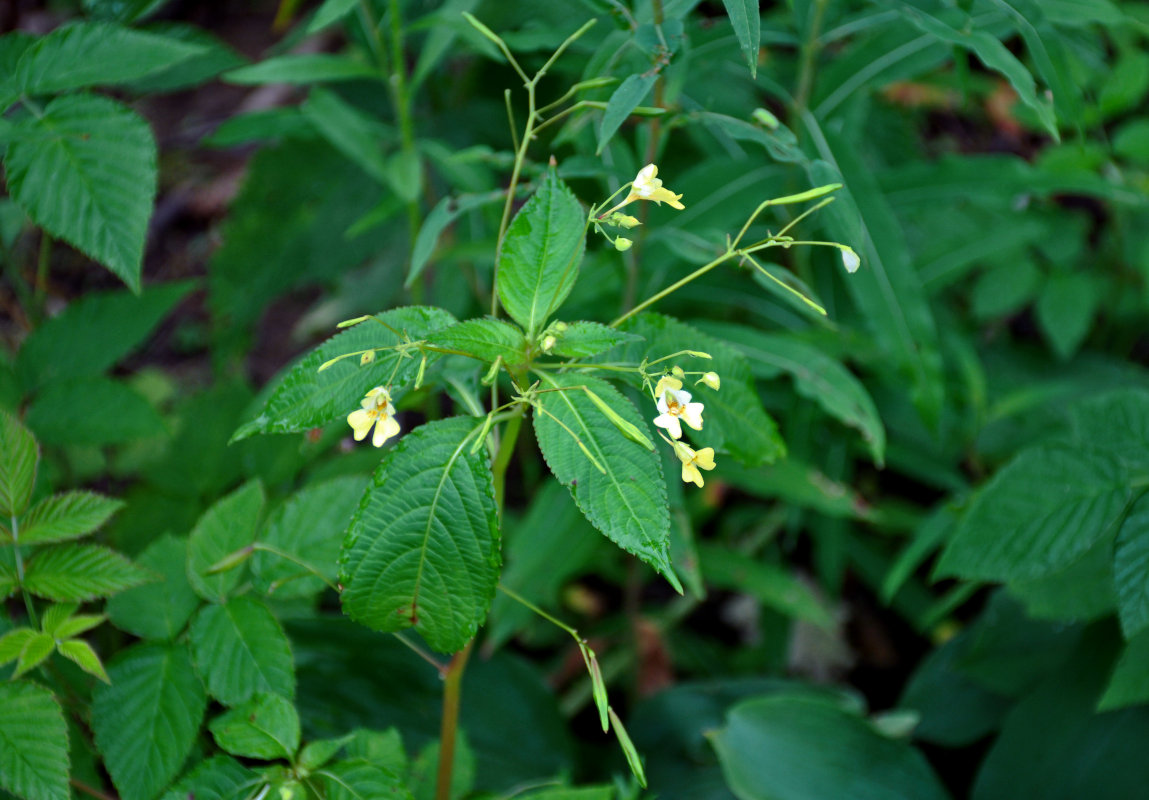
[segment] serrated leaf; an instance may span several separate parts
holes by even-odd
[[[614,347],[625,343],[637,341],[639,337],[595,322],[579,321],[566,324],[566,329],[556,335],[556,343],[551,351],[554,355],[572,358],[583,358],[601,354]]]
[[[107,618],[103,615],[76,615],[60,621],[54,630],[49,630],[45,623],[45,632],[51,634],[57,639],[61,640],[75,637],[102,624]]]
[[[581,390],[549,391],[538,396],[545,413],[534,413],[534,426],[541,451],[552,473],[570,492],[577,505],[592,525],[625,550],[637,556],[663,574],[673,586],[680,588],[669,561],[669,516],[665,482],[658,455],[623,435]],[[627,421],[651,438],[650,430],[629,401],[605,381],[590,376],[542,372],[540,390],[587,386]],[[600,472],[559,422],[575,434],[606,472]]]
[[[1114,580],[1118,601],[1118,614],[1126,639],[1131,638],[1149,627],[1149,494],[1143,494],[1129,507],[1118,533],[1113,560]]]
[[[258,433],[280,433],[304,431],[343,418],[358,407],[366,392],[378,385],[389,385],[394,402],[416,375],[420,361],[418,356],[402,359],[393,349],[376,352],[375,361],[361,367],[357,357],[341,360],[320,372],[318,367],[341,355],[370,348],[390,347],[400,343],[401,339],[377,321],[369,319],[333,337],[312,351],[278,378],[266,406],[257,418],[240,427],[232,438],[234,442]],[[395,309],[376,315],[378,319],[416,341],[455,322],[454,317],[444,310],[427,307],[407,307]],[[428,353],[429,364],[436,354]]]
[[[30,500],[35,481],[39,457],[39,448],[31,432],[15,417],[0,409],[0,516],[9,518],[23,514]],[[5,537],[0,533],[0,542]]]
[[[7,632],[0,639],[0,665],[16,660],[23,651],[26,644],[33,638],[37,636],[38,632],[30,628],[22,627]]]
[[[452,325],[428,336],[428,343],[440,347],[460,351],[490,364],[500,357],[507,366],[516,366],[526,362],[528,345],[522,331],[516,326],[505,321],[487,318],[469,320]]]
[[[327,739],[311,741],[300,750],[297,761],[298,766],[309,771],[314,771],[326,764],[352,739],[352,733],[336,739]]]
[[[258,540],[275,551],[257,549],[252,556],[251,567],[257,588],[277,598],[311,596],[323,590],[326,584],[301,565],[306,563],[334,584],[338,576],[338,563],[341,544],[349,522],[364,492],[366,482],[361,476],[348,476],[310,485],[295,494],[272,514]]]
[[[383,767],[361,759],[349,759],[337,763],[316,773],[322,779],[328,790],[327,795],[328,800],[372,800],[383,797],[403,800],[412,796],[404,781],[394,773]]]
[[[761,21],[759,9],[759,0],[723,0],[726,11],[742,51],[748,62],[752,78],[756,76],[756,72],[760,42],[760,31]]]
[[[201,46],[154,34],[109,23],[87,22],[63,26],[42,37],[24,52],[17,65],[15,78],[23,93],[29,95],[51,94],[89,87],[124,84],[168,68],[204,51]]]
[[[393,727],[383,731],[378,731],[360,728],[352,732],[347,745],[347,755],[349,759],[363,759],[399,774],[406,774],[408,767],[408,761],[401,734],[398,729]]]
[[[357,164],[368,174],[385,185],[389,182],[388,164],[382,149],[384,129],[378,121],[368,116],[329,90],[317,87],[312,89],[307,100],[300,106],[300,110],[320,134],[338,150]]]
[[[71,796],[68,785],[69,771],[68,736],[64,715],[54,696],[47,689],[27,681],[0,682],[0,787],[27,800],[68,800]]]
[[[190,641],[199,671],[206,684],[210,694],[226,706],[233,706],[248,700],[256,693],[273,693],[289,698],[294,696],[295,682],[294,667],[290,645],[280,624],[264,604],[250,597],[241,596],[232,598],[222,605],[209,605],[201,610],[190,628]]]
[[[57,648],[61,655],[77,664],[81,669],[107,683],[111,683],[98,656],[89,644],[83,640],[75,639],[58,643]]]
[[[265,759],[291,759],[299,747],[300,737],[300,721],[294,705],[288,700],[276,694],[260,694],[247,702],[224,713],[210,723],[209,728],[218,745],[231,754],[243,757]]]
[[[965,578],[1008,581],[1043,576],[1069,565],[1103,537],[1112,535],[1125,507],[1129,491],[1126,473],[1117,461],[1104,452],[1048,444],[1023,451],[980,489],[960,521],[937,567],[938,575],[959,575]]]
[[[315,83],[378,78],[378,72],[367,64],[342,55],[316,53],[277,56],[265,60],[260,63],[230,71],[222,77],[226,82],[243,85],[276,84],[306,85]]]
[[[658,73],[652,72],[642,74],[630,75],[615,89],[608,101],[604,111],[598,135],[596,154],[601,154],[606,145],[638,105],[642,103],[658,79]]]
[[[167,535],[153,542],[137,559],[137,564],[156,573],[161,580],[123,591],[110,599],[106,607],[108,615],[113,624],[125,631],[145,639],[171,639],[179,634],[201,601],[192,589],[187,576],[187,541]]]
[[[227,755],[217,755],[198,764],[162,796],[162,800],[238,800],[242,800],[250,796],[252,792],[264,779],[258,774]]]
[[[152,574],[140,568],[120,554],[102,546],[65,544],[50,547],[40,551],[26,564],[24,585],[33,594],[57,601],[84,601],[108,596],[155,579]]]
[[[129,109],[107,98],[77,93],[58,98],[45,105],[42,116],[30,116],[20,123],[20,138],[9,145],[5,160],[9,193],[34,222],[106,266],[138,293],[144,245],[156,190],[156,145],[147,123]]]
[[[576,280],[585,247],[586,214],[577,199],[559,178],[555,169],[551,168],[546,174],[537,191],[516,215],[507,232],[498,263],[497,288],[500,301],[510,317],[520,324],[530,339],[542,329],[548,316],[556,311],[569,294]]]
[[[264,504],[263,486],[257,481],[251,481],[218,501],[201,516],[189,537],[188,545],[187,576],[192,589],[203,599],[217,603],[225,602],[229,593],[239,585],[246,571],[245,566],[209,575],[213,566],[236,551],[248,546],[255,540],[257,527]]]
[[[472,454],[470,444],[480,427],[480,419],[456,417],[427,424],[402,437],[381,463],[346,534],[341,561],[342,605],[349,617],[376,630],[389,632],[414,627],[432,648],[441,652],[455,652],[464,646],[485,619],[494,593],[500,566],[498,516],[489,464],[485,454]]]
[[[20,539],[22,544],[57,542],[79,538],[95,531],[123,505],[122,501],[85,491],[73,491],[44,498],[29,511],[21,526]]]
[[[79,603],[61,603],[59,604],[53,604],[43,611],[40,621],[40,626],[42,631],[49,634],[54,634],[58,627],[62,623],[72,616],[79,608]]]
[[[194,669],[186,644],[148,644],[135,646],[121,653],[108,668],[110,685],[98,687],[93,695],[92,720],[95,741],[110,775],[123,800],[151,800],[178,772],[193,745],[205,712],[207,699],[202,685]]]
[[[17,661],[15,670],[12,677],[16,678],[36,667],[50,655],[55,648],[55,642],[49,634],[37,633],[26,640]]]
[[[28,408],[27,423],[43,442],[61,445],[97,445],[114,444],[161,435],[167,431],[157,411],[143,396],[123,382],[103,377],[86,377],[68,381],[53,381],[38,394]],[[77,401],[83,403],[84,413],[76,414]]]

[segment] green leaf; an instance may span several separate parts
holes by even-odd
[[[526,362],[528,345],[522,331],[512,323],[489,318],[464,321],[431,334],[427,339],[428,343],[440,347],[461,351],[489,363],[499,358],[509,366],[517,366]]]
[[[69,788],[69,763],[67,727],[61,708],[52,693],[39,685],[25,681],[0,682],[0,787],[26,800],[68,800],[71,796]]]
[[[152,580],[154,576],[137,566],[120,554],[101,546],[64,544],[40,550],[26,565],[24,586],[32,593],[55,601],[84,601],[108,596]]]
[[[598,409],[581,388],[588,387],[627,421],[651,438],[649,428],[630,402],[609,384],[598,378],[576,374],[540,372],[542,390],[581,387],[573,390],[549,391],[539,395],[539,403],[545,413],[534,413],[534,426],[541,451],[552,473],[570,490],[571,496],[592,525],[625,550],[637,556],[663,574],[676,589],[682,591],[669,560],[669,516],[665,482],[658,455],[628,438]],[[599,470],[563,425],[579,438],[605,472]]]
[[[110,685],[98,687],[93,695],[92,724],[96,744],[122,800],[150,800],[175,777],[192,748],[206,709],[206,696],[185,644],[139,644],[122,652],[109,667]]]
[[[85,640],[74,639],[58,643],[57,648],[61,655],[77,664],[81,669],[107,683],[111,683],[98,656],[89,644]]]
[[[69,381],[54,381],[38,394],[29,407],[27,417],[28,424],[43,442],[61,445],[96,445],[115,444],[161,435],[166,432],[163,421],[153,406],[140,394],[121,381],[103,377],[87,377]],[[83,404],[83,413],[77,413],[77,402]]]
[[[200,28],[187,24],[172,22],[161,22],[148,25],[149,33],[162,35],[170,41],[174,40],[200,48],[199,53],[166,69],[150,74],[146,77],[132,82],[129,88],[134,93],[164,93],[193,88],[208,82],[223,72],[246,64],[247,60],[226,43],[216,36]]]
[[[429,307],[405,307],[384,312],[337,335],[313,350],[277,380],[264,409],[257,418],[240,427],[232,438],[234,442],[258,433],[276,433],[299,432],[343,418],[358,407],[366,392],[376,386],[388,386],[395,402],[416,376],[420,361],[418,356],[402,358],[393,350],[377,351],[374,362],[360,366],[358,357],[346,358],[319,372],[319,367],[337,356],[370,348],[391,347],[400,343],[402,339],[378,321],[382,322],[413,340],[420,340],[456,321],[447,311]],[[429,363],[437,357],[428,353]]]
[[[235,706],[248,700],[256,693],[273,693],[292,699],[295,688],[294,667],[290,645],[280,624],[264,604],[252,597],[233,597],[223,605],[212,604],[201,609],[190,629],[190,641],[197,666],[210,694],[226,706]]]
[[[262,485],[256,480],[251,481],[215,503],[199,518],[188,539],[187,577],[192,588],[200,597],[211,602],[223,603],[244,577],[245,567],[209,574],[213,566],[236,551],[251,545],[254,540],[265,500]]]
[[[300,750],[297,761],[298,767],[312,772],[330,762],[352,739],[353,734],[348,734],[337,739],[325,739],[311,741]]]
[[[720,588],[748,594],[767,606],[789,617],[810,622],[828,630],[833,628],[834,620],[829,611],[810,588],[783,567],[760,560],[747,558],[744,554],[721,545],[704,543],[697,547],[703,575],[708,582]]]
[[[83,537],[93,532],[124,505],[122,501],[85,491],[73,491],[47,497],[36,504],[22,521],[20,536],[21,544],[56,542]]]
[[[1036,308],[1038,321],[1055,354],[1063,360],[1071,357],[1078,349],[1088,333],[1100,301],[1097,282],[1087,273],[1075,272],[1071,273],[1055,273],[1044,281]]]
[[[312,54],[286,55],[269,58],[257,64],[230,71],[223,76],[226,82],[242,85],[277,84],[309,85],[314,83],[379,78],[377,71],[369,65],[341,55],[316,53]]]
[[[497,286],[500,301],[507,312],[525,331],[531,340],[544,326],[547,318],[558,309],[569,294],[576,280],[585,247],[586,216],[583,208],[552,167],[546,174],[537,191],[516,215],[508,229],[498,263]]]
[[[147,123],[132,111],[107,98],[84,94],[59,97],[45,106],[42,116],[29,116],[20,123],[20,137],[8,147],[5,162],[10,195],[36,224],[103,264],[137,293],[140,288],[140,273],[147,230],[156,191],[156,145]]]
[[[760,43],[760,28],[761,22],[759,10],[759,0],[723,0],[729,18],[742,51],[748,62],[752,78],[756,76],[756,72]]]
[[[600,155],[606,145],[638,105],[644,100],[659,77],[657,72],[629,75],[614,91],[608,101],[604,112],[599,130],[596,155]]]
[[[187,541],[168,535],[154,541],[137,559],[137,564],[158,574],[161,580],[126,590],[111,598],[106,607],[108,615],[113,624],[125,631],[145,639],[172,639],[180,633],[200,602],[188,580],[186,564],[187,560]]]
[[[1089,397],[1073,406],[1070,413],[1074,441],[1086,448],[1102,450],[1121,461],[1133,475],[1149,475],[1149,390],[1136,389],[1118,389]]]
[[[735,706],[727,713],[725,726],[710,735],[728,787],[741,800],[798,800],[802,798],[870,798],[916,800],[944,800],[948,796],[924,757],[907,743],[883,737],[866,721],[827,698],[782,694],[747,700]]]
[[[362,168],[365,172],[384,184],[389,182],[388,164],[382,149],[385,132],[380,123],[345,101],[329,90],[317,87],[312,89],[307,100],[300,108],[303,114],[312,124],[332,145]],[[389,138],[395,138],[392,131]]]
[[[406,774],[408,767],[408,761],[401,734],[395,727],[382,731],[377,731],[360,728],[351,733],[347,746],[347,755],[349,759],[363,759],[399,774]]]
[[[587,321],[565,323],[565,329],[555,332],[556,342],[551,351],[554,355],[572,358],[582,358],[598,355],[616,346],[639,340],[635,335],[614,329],[599,323]]]
[[[357,0],[324,0],[323,4],[317,9],[308,26],[307,33],[314,34],[333,24],[349,14],[357,5]]]
[[[479,419],[457,417],[427,424],[402,437],[381,463],[346,534],[341,563],[342,605],[349,617],[374,629],[389,632],[414,627],[432,648],[441,652],[456,652],[466,644],[486,617],[498,577],[500,563],[498,513],[494,502],[492,477],[485,454],[472,454],[470,444],[479,427]]]
[[[937,567],[938,575],[958,575],[967,579],[1016,580],[1047,575],[1075,561],[1097,541],[1116,532],[1114,526],[1123,514],[1129,491],[1126,474],[1117,461],[1104,452],[1049,444],[1023,451],[980,489],[959,523]]]
[[[394,773],[383,767],[362,759],[351,759],[342,761],[316,773],[323,781],[327,788],[327,800],[372,800],[384,797],[400,800],[411,797],[411,793],[403,781]]]
[[[45,660],[55,650],[55,641],[49,634],[37,633],[27,638],[18,658],[15,670],[12,677],[16,678],[33,669]]]
[[[56,93],[89,87],[124,84],[168,68],[203,52],[203,47],[175,39],[108,23],[74,23],[56,29],[25,50],[17,65],[15,78],[23,93],[30,96]]]
[[[1115,587],[1118,598],[1118,615],[1126,638],[1131,638],[1149,628],[1149,494],[1142,494],[1129,508],[1118,532],[1113,562]]]
[[[1149,632],[1142,631],[1139,635],[1130,637],[1114,668],[1107,687],[1098,704],[1098,711],[1107,711],[1149,702]]]
[[[19,658],[28,642],[40,634],[31,628],[21,627],[9,631],[0,638],[0,665],[6,664]]]
[[[162,800],[244,800],[264,780],[261,776],[229,756],[217,755],[198,764],[162,796]]]
[[[276,694],[260,694],[247,702],[224,713],[209,724],[209,728],[218,745],[231,754],[243,757],[263,759],[291,759],[298,749],[300,741],[300,721],[294,705],[288,700]]]
[[[0,516],[8,518],[22,515],[31,499],[39,460],[39,448],[31,432],[15,417],[0,409]],[[5,537],[0,533],[0,543]]]
[[[47,613],[43,622],[45,632],[52,634],[57,640],[73,638],[102,624],[107,618],[103,615],[79,615],[60,620],[54,629],[49,629],[47,621]],[[69,604],[65,606],[53,606],[53,609],[75,609],[78,604]]]
[[[711,324],[706,328],[737,347],[747,358],[755,377],[770,381],[784,371],[792,376],[798,394],[817,403],[826,413],[861,433],[879,467],[884,463],[885,429],[872,399],[860,380],[840,363],[817,348],[791,335],[765,333],[743,326],[724,324]]]
[[[469,211],[494,202],[502,198],[502,191],[478,195],[465,195],[457,198],[449,196],[442,198],[425,218],[416,238],[412,249],[410,269],[404,285],[409,288],[421,274],[433,255],[440,236],[458,217]]]
[[[259,541],[275,551],[257,549],[252,556],[251,566],[257,588],[278,598],[287,598],[311,596],[325,589],[325,583],[301,565],[308,564],[332,583],[337,579],[340,548],[349,521],[365,490],[365,480],[359,476],[348,476],[308,486],[295,494],[272,514]]]

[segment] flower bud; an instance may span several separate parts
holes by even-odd
[[[549,354],[557,341],[555,336],[547,334],[543,339],[542,344],[542,349],[544,353]]]
[[[695,383],[702,383],[716,391],[720,389],[720,378],[718,374],[714,372],[707,372]]]
[[[615,249],[621,252],[624,252],[630,249],[633,243],[632,240],[625,237],[619,237],[614,240]]]
[[[375,359],[375,355],[374,351],[366,351],[361,355],[360,362],[360,366],[366,365],[372,363]]]
[[[620,213],[616,213],[613,217],[613,223],[617,226],[626,229],[631,229],[640,225],[642,223],[635,217]]]
[[[671,374],[680,381],[685,378],[685,372],[681,367],[677,366],[673,366],[671,370]]]
[[[860,267],[860,258],[853,249],[847,246],[843,246],[841,253],[843,264],[848,273],[853,273]]]

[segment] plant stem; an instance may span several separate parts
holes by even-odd
[[[678,281],[647,299],[610,323],[610,327],[616,327],[626,320],[682,287],[705,274],[738,253],[732,251],[727,252]]]
[[[419,167],[421,177],[422,168],[416,151],[414,127],[411,111],[411,104],[404,60],[402,20],[401,8],[399,0],[390,0],[391,58],[391,71],[390,80],[396,116],[399,124],[401,140],[401,149],[405,159],[414,161]],[[408,251],[413,248],[420,224],[420,216],[417,198],[407,202],[409,236]]]
[[[522,424],[525,413],[525,406],[519,405],[515,413],[508,421],[499,445],[492,467],[496,503],[501,519],[505,496],[505,480],[506,474]]]
[[[435,800],[449,800],[459,714],[463,674],[474,643],[474,638],[462,650],[453,656],[446,670],[440,737],[440,747]]]
[[[814,16],[809,31],[802,48],[800,73],[794,101],[798,116],[807,109],[812,89],[816,56],[820,47],[821,28],[828,0],[814,0]]]
[[[10,517],[12,541],[17,581],[21,591],[29,621],[34,628],[39,626],[31,596],[25,586],[24,564],[19,542],[19,529],[17,517],[14,515]]]

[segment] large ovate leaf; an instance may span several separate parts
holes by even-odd
[[[669,515],[665,481],[658,455],[625,435],[580,388],[586,386],[622,418],[654,441],[651,431],[630,402],[607,382],[580,374],[542,372],[540,390],[552,390],[538,395],[542,411],[534,414],[534,424],[540,449],[552,473],[569,491],[582,512],[594,526],[623,549],[635,555],[663,574],[676,588],[681,588],[669,561]],[[590,458],[580,447],[574,435],[590,453]]]
[[[508,229],[498,263],[497,286],[500,302],[509,315],[520,324],[530,339],[541,330],[548,316],[557,310],[570,292],[576,280],[585,247],[586,215],[581,205],[552,168],[547,173],[535,194],[517,214]]]
[[[20,137],[9,146],[5,160],[9,193],[34,222],[109,268],[135,292],[140,289],[140,273],[148,223],[156,191],[156,145],[147,123],[133,112],[108,98],[79,94],[57,98],[46,105],[42,116],[29,116],[20,123]]]
[[[327,796],[328,800],[369,800],[373,798],[386,797],[401,800],[411,797],[411,793],[401,778],[388,769],[363,759],[348,759],[332,765],[318,772],[318,777],[322,779],[328,790]]]
[[[273,693],[289,698],[294,696],[295,681],[291,648],[283,629],[267,607],[255,598],[242,596],[232,598],[222,605],[213,604],[201,609],[190,629],[190,641],[197,665],[211,695],[225,705],[233,706],[248,700],[257,692]]]
[[[52,693],[39,685],[26,681],[0,682],[0,788],[28,800],[67,800],[71,796],[68,785],[69,771],[68,734],[62,710]]]
[[[938,566],[938,573],[987,580],[1015,580],[1046,575],[1073,562],[1104,536],[1116,534],[1114,526],[1124,510],[1129,492],[1125,473],[1118,461],[1103,452],[1052,445],[1025,450],[981,488],[962,518]]]
[[[482,421],[460,417],[429,423],[402,437],[381,463],[346,534],[341,563],[342,605],[349,617],[382,632],[414,627],[431,647],[443,653],[461,650],[485,618],[496,586],[500,564],[498,514],[494,501],[492,478],[485,451],[470,452]]]
[[[1142,389],[1120,389],[1090,397],[1072,408],[1070,414],[1074,440],[1085,447],[1101,450],[1117,458],[1136,475],[1149,475],[1149,393]]]
[[[598,355],[616,346],[638,339],[634,335],[614,329],[600,323],[585,321],[578,321],[556,326],[555,341],[551,351],[554,355],[572,358],[580,358]]]
[[[1113,557],[1113,574],[1118,603],[1118,615],[1125,637],[1130,638],[1149,628],[1149,494],[1142,494],[1129,508],[1118,532]]]
[[[358,408],[366,392],[377,386],[388,386],[395,401],[417,375],[420,359],[417,353],[402,357],[393,350],[378,350],[372,363],[361,366],[359,356],[344,359],[319,372],[319,366],[341,355],[373,348],[393,347],[406,339],[420,340],[456,321],[447,311],[428,307],[406,307],[383,312],[333,337],[312,351],[278,378],[265,407],[258,417],[240,427],[232,438],[239,441],[256,433],[278,433],[297,432],[320,426],[344,417]],[[437,354],[428,353],[429,363]]]
[[[96,744],[115,785],[124,800],[150,800],[174,778],[192,748],[206,709],[206,695],[185,644],[148,644],[135,646],[123,652],[108,668],[111,684],[97,689],[93,697],[92,723]]]
[[[0,409],[0,517],[8,518],[22,514],[26,509],[32,494],[39,458],[39,448],[31,432],[15,417]]]
[[[24,586],[33,594],[53,600],[79,602],[112,595],[154,579],[154,575],[136,565],[120,554],[105,547],[90,545],[62,544],[40,550],[26,563]]]
[[[106,607],[109,618],[116,627],[145,639],[172,639],[180,633],[201,601],[192,589],[187,576],[187,541],[167,535],[153,542],[137,559],[138,564],[156,574],[160,580],[125,590],[110,599]]]
[[[527,343],[522,331],[511,323],[493,319],[475,319],[458,323],[430,335],[427,340],[432,345],[458,351],[487,362],[494,362],[498,357],[509,366],[516,366],[525,362],[527,357]]]
[[[212,721],[209,726],[213,736],[220,747],[234,755],[251,758],[268,759],[288,759],[293,757],[299,746],[301,734],[298,713],[290,701],[276,694],[259,694],[249,701],[226,712]]]
[[[22,521],[20,539],[22,544],[58,542],[82,537],[96,530],[123,505],[122,501],[85,491],[74,491],[48,497],[36,504]]]
[[[225,602],[228,594],[238,586],[246,571],[245,565],[212,574],[211,569],[228,556],[252,544],[264,502],[263,488],[258,481],[252,481],[218,501],[201,516],[190,535],[188,543],[187,575],[190,585],[198,595],[208,601],[220,603]]]

